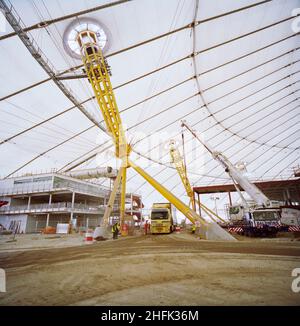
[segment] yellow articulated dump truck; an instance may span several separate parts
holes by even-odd
[[[157,234],[170,233],[174,230],[174,225],[172,213],[172,207],[171,203],[153,203],[151,211],[151,219],[150,232],[153,234]]]

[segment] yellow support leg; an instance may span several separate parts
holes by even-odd
[[[122,167],[122,176],[121,199],[120,216],[120,221],[121,227],[123,226],[125,219],[125,212],[126,194],[126,181],[127,169],[126,167]]]
[[[117,177],[114,182],[113,188],[111,193],[110,196],[107,207],[106,207],[104,215],[102,221],[101,226],[107,226],[109,222],[109,218],[111,214],[116,195],[120,184],[123,172],[123,169],[126,169],[122,167],[122,168],[119,169]]]
[[[135,164],[130,160],[128,160],[129,165],[139,174],[147,181],[158,191],[170,202],[180,211],[193,223],[194,223],[198,220],[202,225],[206,226],[207,222],[201,217],[196,214],[190,207],[185,204],[170,192],[163,186],[154,179],[146,172]]]
[[[163,186],[142,169],[132,162],[133,161],[128,160],[128,164],[149,183],[159,192],[180,211],[193,223],[198,221],[201,225],[200,230],[200,234],[202,238],[212,240],[233,241],[237,240],[234,238],[217,224],[216,223],[212,224],[207,223],[204,219],[193,211],[190,207],[185,204],[170,192]]]

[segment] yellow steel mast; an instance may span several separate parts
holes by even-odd
[[[87,30],[78,34],[77,41],[79,43],[81,50],[82,58],[89,81],[92,87],[97,101],[102,113],[108,132],[111,136],[114,142],[116,156],[122,160],[122,166],[119,172],[122,175],[116,178],[111,197],[109,202],[114,202],[120,181],[122,181],[121,194],[121,202],[120,215],[121,224],[124,224],[125,214],[126,184],[126,169],[128,166],[128,161],[127,159],[130,152],[130,147],[127,143],[122,123],[110,78],[107,66],[107,64],[100,47],[97,43],[97,37],[94,32]],[[104,223],[108,221],[111,210],[108,205],[103,219]]]
[[[121,119],[117,105],[110,78],[106,61],[103,55],[101,47],[97,43],[97,37],[94,32],[88,30],[78,33],[77,40],[81,49],[82,59],[89,81],[91,84],[96,98],[103,116],[108,132],[114,140],[116,156],[122,160],[122,165],[114,184],[113,190],[110,196],[109,203],[106,209],[103,220],[105,222],[108,220],[120,181],[122,179],[121,196],[121,223],[124,223],[125,209],[126,183],[126,171],[128,167],[131,167],[153,186],[157,190],[179,210],[193,223],[198,220],[202,227],[202,233],[204,238],[212,237],[225,240],[235,240],[229,234],[222,229],[209,229],[206,221],[191,209],[159,183],[129,159],[131,148],[126,139]]]
[[[186,165],[185,167],[184,161],[176,145],[174,140],[170,140],[170,152],[171,160],[175,167],[179,175],[187,194],[190,199],[190,203],[194,211],[195,211],[195,201],[193,191],[188,178],[186,170]]]
[[[216,219],[221,221],[225,223],[225,221],[219,216],[203,204],[196,200],[195,201],[194,195],[189,179],[188,179],[186,166],[184,163],[183,157],[181,155],[178,148],[177,149],[176,144],[174,140],[170,140],[170,151],[171,161],[174,165],[179,175],[184,187],[187,194],[190,199],[190,203],[194,211],[196,211],[196,201],[198,204],[207,214],[215,223]]]

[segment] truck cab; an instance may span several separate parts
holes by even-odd
[[[171,203],[153,203],[151,211],[151,215],[150,217],[151,221],[150,232],[153,234],[157,234],[170,233],[172,232],[174,227],[173,223],[172,208]]]

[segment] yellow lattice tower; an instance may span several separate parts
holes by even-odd
[[[195,203],[193,191],[189,180],[187,174],[186,167],[184,163],[184,161],[176,145],[174,140],[170,140],[170,152],[171,160],[175,167],[179,175],[183,185],[189,198],[193,209],[195,210]]]
[[[187,173],[186,165],[185,164],[183,158],[180,153],[178,148],[176,147],[176,143],[173,139],[170,142],[170,152],[171,160],[175,167],[179,175],[183,185],[187,194],[190,199],[190,203],[192,207],[193,210],[196,211],[196,201],[200,207],[204,210],[211,219],[215,222],[218,220],[224,223],[226,222],[219,216],[214,212],[208,208],[208,207],[196,200],[195,201],[194,194]]]

